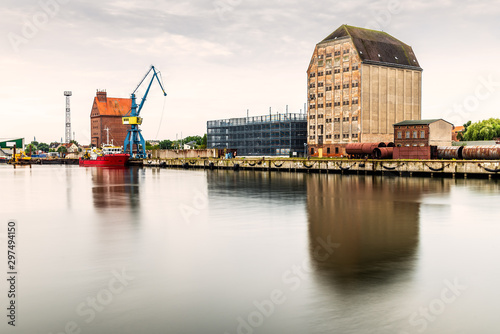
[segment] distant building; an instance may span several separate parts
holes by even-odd
[[[197,145],[196,141],[190,141],[190,142],[183,144],[183,149],[194,149]]]
[[[411,47],[388,34],[384,32],[343,25],[316,45],[307,71],[308,99],[308,141],[310,154],[326,156],[343,154],[345,145],[351,142],[390,142],[393,138],[393,124],[405,120],[417,120],[421,118],[421,94],[422,70]]]
[[[90,117],[91,127],[91,145],[98,147],[107,142],[107,133],[106,129],[109,128],[109,141],[118,146],[123,146],[130,125],[126,125],[122,124],[122,117],[126,115],[131,109],[131,99],[127,98],[110,98],[105,91],[97,91],[96,96],[94,100]]]
[[[237,149],[237,156],[279,156],[302,155],[305,147],[307,132],[307,119],[305,114],[289,113],[283,114],[217,120],[207,121],[207,148],[230,149]]]
[[[65,147],[67,151],[67,153],[77,153],[78,151],[78,146],[74,143],[62,143],[64,144],[60,144],[56,149],[55,147],[56,152],[60,147]]]
[[[13,152],[14,145],[16,146],[16,150],[20,150],[24,149],[25,142],[25,138],[0,138],[0,156],[10,156]]]
[[[442,119],[429,119],[427,120],[410,120],[404,121],[394,124],[394,142],[396,147],[435,146],[451,146],[453,124],[450,123]]]
[[[463,134],[465,131],[465,127],[463,126],[455,126],[452,131],[452,141],[456,142],[460,140],[457,137],[460,132],[463,136]]]

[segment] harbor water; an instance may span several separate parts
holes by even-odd
[[[500,184],[497,180],[443,179],[247,171],[120,168],[84,168],[76,166],[52,166],[14,167],[0,166],[1,199],[0,242],[3,276],[7,277],[8,221],[16,223],[17,272],[15,328],[8,324],[8,281],[4,277],[0,287],[1,316],[0,333],[103,333],[225,334],[392,333],[500,333],[498,314],[500,266],[497,256],[500,252]]]

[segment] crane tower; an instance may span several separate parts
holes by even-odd
[[[66,91],[65,90],[64,95],[66,98],[66,112],[65,135],[65,143],[70,143],[71,139],[71,126],[70,107],[70,96],[72,96],[72,92],[70,91]]]

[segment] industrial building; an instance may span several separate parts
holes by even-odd
[[[228,149],[237,149],[237,156],[294,156],[303,155],[305,147],[307,134],[307,115],[298,113],[281,114],[218,120],[207,121],[207,148]]]
[[[10,156],[12,153],[13,155],[13,151],[14,145],[18,151],[24,149],[25,142],[24,138],[0,138],[0,156]]]
[[[406,120],[419,120],[421,116],[421,98],[422,70],[411,47],[390,35],[384,32],[343,25],[316,45],[307,71],[308,99],[308,143],[311,156],[334,156],[343,154],[346,143],[367,142],[390,142],[393,138],[393,124]]]
[[[115,98],[107,97],[106,91],[98,90],[95,96],[90,117],[91,127],[91,146],[99,147],[107,142],[108,130],[109,128],[109,141],[118,146],[123,146],[130,125],[126,125],[122,124],[122,117],[126,115],[131,109],[131,98]]]
[[[445,147],[451,146],[452,140],[452,136],[453,124],[441,119],[430,119],[426,120],[410,120],[399,122],[394,125],[394,142],[395,144],[393,156],[394,159],[430,159],[436,154],[432,152],[436,146]]]

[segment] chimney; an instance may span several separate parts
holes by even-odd
[[[105,90],[99,90],[98,88],[96,95],[97,98],[99,102],[106,102],[107,100],[107,94]]]

